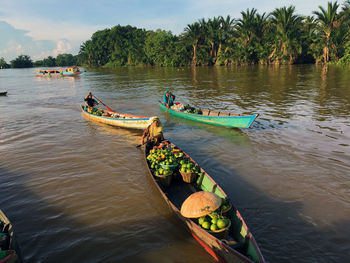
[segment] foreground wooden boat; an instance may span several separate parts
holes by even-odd
[[[150,176],[165,200],[178,217],[185,223],[193,236],[206,250],[217,261],[222,263],[225,262],[229,263],[234,262],[259,263],[264,263],[265,261],[255,240],[252,234],[249,230],[238,210],[232,205],[224,191],[217,184],[201,167],[199,171],[197,178],[191,183],[184,182],[177,172],[172,174],[173,177],[170,183],[164,184],[163,178],[158,175],[151,160],[150,155],[151,148],[148,144],[145,149],[144,155],[148,170]],[[226,216],[230,219],[231,225],[229,226],[228,235],[225,239],[218,238],[200,226],[198,219],[192,219],[186,218],[181,214],[180,209],[185,200],[192,194],[200,191],[206,191],[214,193],[221,198],[226,200],[230,203],[231,207]],[[173,144],[170,143],[167,147],[183,154],[183,158],[189,160],[198,166],[199,165],[184,152]]]
[[[79,67],[74,66],[72,67],[56,69],[39,69],[34,73],[32,73],[36,76],[55,77],[74,76],[78,76],[84,73],[79,69]]]
[[[141,129],[141,130],[145,129],[151,124],[150,122],[153,117],[145,117],[128,114],[115,112],[99,109],[94,109],[97,110],[93,113],[89,113],[87,110],[86,106],[83,105],[81,106],[82,110],[82,114],[87,118],[98,122],[107,124],[113,126],[125,128],[137,129]]]
[[[7,96],[7,91],[3,92],[0,92],[0,96]]]
[[[258,116],[260,114],[249,115],[233,114],[224,112],[220,112],[207,110],[201,110],[203,114],[188,113],[184,111],[169,108],[169,110],[163,103],[159,102],[161,109],[170,113],[176,116],[195,121],[209,124],[214,125],[235,128],[249,128]]]
[[[11,223],[4,213],[0,210],[0,263],[18,263],[22,262],[21,255],[18,245],[15,239],[13,228]]]

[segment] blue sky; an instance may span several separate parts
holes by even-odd
[[[169,30],[178,35],[183,32],[186,26],[202,18],[207,19],[221,15],[225,16],[229,15],[233,18],[240,18],[240,12],[249,8],[256,8],[259,13],[270,12],[277,7],[294,5],[298,14],[310,16],[313,10],[317,10],[319,5],[326,7],[327,0],[205,0],[143,0],[60,0],[0,0],[0,56],[8,62],[22,54],[29,55],[34,61],[51,55],[55,57],[59,54],[66,53],[77,54],[82,43],[91,38],[92,34],[98,30],[112,27],[116,25],[130,25],[149,30],[163,29]],[[343,0],[337,2],[342,4]]]

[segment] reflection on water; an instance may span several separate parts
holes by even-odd
[[[350,119],[350,70],[331,66],[327,67],[305,65],[276,67],[254,66],[247,67],[147,68],[130,67],[111,70],[91,70],[79,78],[37,78],[32,75],[34,69],[0,70],[0,87],[9,91],[8,97],[0,97],[1,112],[0,123],[0,206],[14,223],[26,262],[163,262],[169,258],[173,261],[212,262],[211,258],[191,237],[183,224],[173,216],[147,174],[141,150],[134,148],[139,142],[141,132],[112,127],[82,118],[80,106],[83,98],[90,90],[116,111],[145,116],[159,116],[163,124],[165,137],[173,141],[191,155],[219,183],[241,212],[261,248],[266,259],[271,262],[346,262],[349,257],[350,215]],[[201,124],[169,115],[161,111],[157,103],[166,89],[172,90],[181,103],[240,113],[260,113],[259,117],[250,129],[238,130]]]

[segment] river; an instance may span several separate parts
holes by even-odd
[[[260,66],[244,67],[154,68],[127,67],[114,70],[88,69],[82,77],[49,78],[33,76],[34,69],[0,69],[0,91],[8,90],[8,97],[0,97],[0,207],[13,223],[25,262],[189,262],[193,263],[214,262],[210,255],[194,240],[180,220],[175,217],[147,175],[141,150],[135,147],[139,142],[141,132],[111,127],[88,120],[81,115],[80,105],[84,96],[90,91],[114,110],[146,116],[158,115],[163,125],[165,137],[172,141],[188,153],[218,182],[241,213],[254,236],[267,262],[335,262],[350,262],[350,69],[309,65],[273,67]],[[201,124],[171,116],[161,111],[157,103],[166,89],[171,90],[182,103],[239,113],[259,113],[257,120],[249,129],[231,129]]]

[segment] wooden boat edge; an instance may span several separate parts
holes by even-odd
[[[6,224],[7,226],[8,224],[8,233],[10,237],[10,241],[9,246],[10,250],[14,250],[16,255],[14,259],[15,261],[15,263],[22,263],[22,257],[20,248],[16,240],[16,237],[14,231],[13,226],[11,222],[2,210],[0,208],[0,220]],[[13,259],[11,259],[11,262],[13,262]],[[0,260],[1,262],[3,261],[1,260]],[[7,262],[6,260],[5,262]]]

